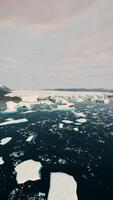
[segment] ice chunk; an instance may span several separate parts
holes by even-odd
[[[64,125],[62,124],[64,123],[60,123],[59,126],[60,129],[62,129]]]
[[[26,182],[27,181],[31,181],[29,180],[34,181],[39,180],[41,179],[40,175],[40,171],[42,167],[41,163],[33,160],[27,160],[19,164],[15,167],[15,172],[16,170],[17,176],[16,175],[17,182],[18,184],[22,184]]]
[[[62,120],[62,122],[68,124],[72,124],[73,122],[74,121],[66,120]]]
[[[29,121],[25,118],[21,119],[19,119],[13,120],[15,119],[7,121],[2,123],[0,123],[0,126],[4,126],[7,125],[21,123]]]
[[[6,121],[10,121],[14,119],[12,118],[7,118]]]
[[[84,118],[79,119],[75,120],[80,123],[84,123],[88,121]]]
[[[75,112],[74,114],[78,117],[86,117],[86,115],[82,112]]]
[[[34,137],[34,135],[29,136],[26,140],[27,142],[31,142],[31,141]]]
[[[3,112],[16,112],[17,110],[17,106],[18,104],[14,102],[10,101],[6,103],[7,107],[7,109]]]
[[[3,159],[4,158],[0,157],[0,165],[3,165],[4,163]]]
[[[5,137],[7,138],[3,138],[0,142],[0,145],[4,145],[11,141],[13,139],[10,137]]]
[[[78,127],[72,129],[75,131],[79,131]]]
[[[76,189],[77,191],[77,185],[73,177],[64,173],[51,173],[50,186],[50,188],[48,196],[48,200],[75,200],[79,199],[77,197]]]

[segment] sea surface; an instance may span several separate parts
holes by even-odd
[[[0,126],[0,139],[7,137],[12,137],[11,141],[4,145],[0,145],[0,157],[4,159],[4,164],[0,165],[0,200],[30,200],[47,199],[50,183],[50,172],[64,172],[73,176],[77,183],[77,192],[79,200],[109,200],[113,199],[113,100],[108,104],[95,102],[85,101],[84,102],[76,103],[74,110],[54,111],[40,110],[36,110],[32,112],[27,112],[23,109],[21,109],[17,112],[13,113],[0,113],[0,123],[5,122],[8,118],[19,119],[26,118],[28,121],[24,123],[13,124],[2,126]],[[16,174],[14,169],[17,164],[30,159],[41,162],[42,166],[42,179],[34,182],[30,181],[21,185],[18,185],[16,179]],[[29,142],[26,141],[29,136],[34,135],[33,139]],[[83,113],[84,117],[77,116],[77,113]],[[86,120],[86,122],[78,122],[81,118]],[[39,194],[46,194],[45,197],[39,197]],[[63,127],[59,125],[63,123]]]

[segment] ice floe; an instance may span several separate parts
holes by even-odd
[[[78,117],[86,117],[86,115],[82,112],[75,112],[74,114]]]
[[[0,157],[0,165],[3,165],[4,163],[4,161],[2,157]]]
[[[0,126],[2,126],[14,124],[23,123],[29,121],[25,118],[21,119],[14,119],[4,122],[0,123]]]
[[[40,171],[42,167],[41,163],[33,160],[27,160],[19,164],[15,167],[15,170],[17,174],[16,179],[18,184],[22,184],[28,181],[34,181],[39,180],[41,179],[40,175]]]
[[[50,184],[50,188],[48,196],[48,200],[78,200],[77,193],[76,194],[77,186],[77,185],[73,177],[67,174],[63,173],[51,173]]]
[[[86,123],[88,121],[84,118],[80,118],[80,119],[75,120],[80,123]]]
[[[60,129],[62,129],[64,125],[63,123],[60,123],[59,126]]]
[[[7,137],[0,140],[0,145],[4,145],[11,141],[13,139],[11,137]]]
[[[26,140],[27,142],[31,142],[34,137],[34,135],[29,136]]]
[[[75,131],[79,131],[79,128],[77,127],[72,129]]]
[[[71,124],[75,122],[68,120],[67,120],[62,120],[62,122],[66,124]]]

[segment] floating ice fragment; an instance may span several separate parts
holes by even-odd
[[[29,121],[25,118],[22,119],[12,120],[11,120],[1,123],[0,122],[0,126],[4,126],[7,125],[21,123]]]
[[[84,118],[79,119],[75,120],[80,123],[84,123],[88,121]]]
[[[0,142],[0,145],[4,145],[11,141],[13,139],[10,137],[5,137],[7,138],[3,138]]]
[[[14,119],[12,118],[7,118],[6,121],[10,121]]]
[[[77,185],[73,177],[64,173],[51,173],[50,186],[50,188],[48,196],[48,200],[75,200],[79,199],[77,197],[76,189],[77,191]]]
[[[72,129],[75,131],[79,131],[78,127]]]
[[[22,184],[26,182],[27,181],[31,181],[29,180],[34,181],[39,180],[41,179],[40,175],[40,171],[42,167],[41,163],[33,160],[27,160],[19,164],[15,167],[15,171],[17,172],[17,177],[16,177],[18,184]]]
[[[66,164],[66,160],[61,158],[60,157],[58,161],[59,163],[60,164]]]
[[[27,142],[31,142],[31,141],[34,137],[34,135],[29,136],[26,140]]]
[[[74,121],[66,120],[62,120],[62,122],[68,124],[72,124],[73,122]]]
[[[75,112],[74,114],[79,117],[86,117],[86,115],[82,112]]]
[[[60,129],[62,129],[64,125],[62,124],[64,123],[60,123],[59,126]]]
[[[3,159],[4,158],[0,157],[0,165],[3,165],[4,163]]]

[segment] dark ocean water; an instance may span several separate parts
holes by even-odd
[[[0,166],[0,200],[27,199],[29,200],[42,199],[44,198],[38,198],[38,192],[46,193],[46,198],[49,188],[50,172],[64,172],[73,176],[77,182],[78,189],[77,191],[79,200],[109,200],[113,199],[113,102],[107,105],[108,104],[85,102],[77,103],[75,107],[75,112],[83,112],[86,116],[87,123],[76,124],[79,117],[75,115],[73,111],[42,111],[37,110],[36,112],[28,113],[21,112],[22,110],[16,113],[5,114],[1,113],[0,116],[0,123],[4,122],[8,118],[20,119],[24,118],[28,119],[28,123],[20,123],[0,127],[0,139],[7,137],[12,137],[11,141],[5,145],[0,146],[0,156],[2,156],[4,160],[4,164]],[[14,172],[14,167],[18,164],[28,159],[32,159],[38,161],[43,165],[42,172],[42,180],[33,182],[29,182],[19,186],[16,181],[16,175]],[[59,125],[64,119],[73,121],[73,124],[64,124],[63,130],[59,128]],[[29,143],[25,141],[30,135],[34,135],[34,139]],[[78,127],[78,132],[72,129]]]

